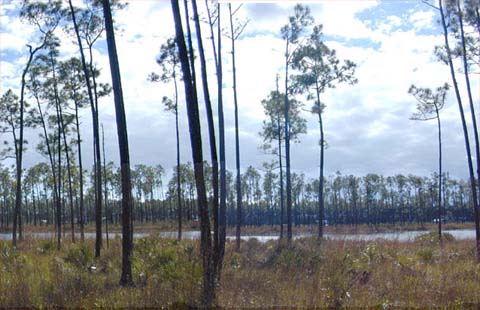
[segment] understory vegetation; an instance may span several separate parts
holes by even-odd
[[[436,231],[421,236],[413,242],[405,242],[378,240],[374,242],[321,240],[306,238],[293,241],[291,246],[275,241],[260,243],[256,238],[243,243],[240,252],[234,252],[234,243],[227,243],[221,284],[217,291],[217,302],[220,307],[257,307],[294,306],[303,307],[376,306],[380,307],[471,306],[480,303],[480,266],[475,261],[475,247],[472,241],[456,241],[447,234],[443,237],[443,243],[439,245]],[[121,239],[112,240],[109,247],[100,258],[94,259],[93,240],[74,244],[66,242],[60,251],[56,250],[55,242],[48,240],[26,240],[16,249],[11,246],[11,242],[0,241],[0,304],[4,307],[56,307],[60,306],[91,308],[96,307],[159,307],[167,305],[172,308],[178,308],[201,305],[201,288],[202,272],[198,241],[179,241],[150,237],[135,240],[133,264],[134,287],[119,287],[118,282],[121,271]]]

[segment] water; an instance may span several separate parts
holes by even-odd
[[[44,239],[56,239],[57,235],[52,232],[47,232],[45,233],[25,233],[23,238]],[[12,233],[0,233],[0,240],[12,240]],[[122,233],[109,233],[109,239],[121,238]],[[134,238],[141,238],[149,236],[149,233],[134,233]],[[96,235],[95,233],[84,233],[85,239],[95,239]],[[71,235],[68,233],[64,236],[62,233],[62,239],[71,239]],[[76,240],[80,239],[80,233],[76,233],[75,236]],[[106,239],[106,233],[102,234],[104,239]]]
[[[408,241],[412,241],[418,236],[427,233],[426,231],[403,231],[401,232],[375,233],[367,234],[325,234],[326,238],[334,240],[346,240],[365,241],[386,240],[407,242]],[[443,232],[452,234],[456,240],[475,239],[475,231],[472,229],[464,229],[460,230],[446,230]],[[272,240],[277,240],[279,236],[269,235],[251,235],[247,236],[242,236],[241,239],[245,241],[252,239],[256,239],[261,242],[266,242]],[[46,239],[52,239],[57,237],[54,233],[26,233],[25,238]],[[185,231],[181,233],[183,239],[195,240],[200,238],[200,231]],[[163,238],[168,238],[173,239],[177,238],[177,232],[171,231],[166,232],[159,232],[158,235]],[[9,233],[0,233],[0,240],[11,240],[13,236]],[[134,238],[141,238],[149,236],[149,233],[134,233]],[[109,239],[121,238],[121,233],[109,233]],[[311,234],[302,234],[294,236],[295,239],[315,236]],[[85,233],[85,239],[95,239],[95,233]],[[227,240],[235,240],[235,236],[227,236]],[[70,235],[67,233],[63,239],[70,239]],[[76,238],[80,239],[80,234],[76,233]],[[103,238],[106,238],[106,234],[103,234]]]

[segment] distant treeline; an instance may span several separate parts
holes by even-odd
[[[325,179],[325,207],[326,221],[331,225],[340,224],[421,223],[432,222],[438,219],[437,193],[438,187],[438,176],[434,174],[430,177],[422,177],[411,175],[384,176],[376,174],[370,174],[361,177],[337,173]],[[134,222],[139,223],[149,223],[160,221],[177,219],[177,170],[174,166],[172,177],[166,181],[165,172],[161,165],[154,166],[136,165],[132,171],[134,207]],[[242,225],[279,225],[282,217],[280,206],[279,179],[278,173],[272,169],[260,171],[250,165],[242,175],[242,192],[244,209]],[[46,163],[40,163],[25,171],[24,184],[22,217],[26,224],[37,225],[53,224],[55,215],[54,194],[51,170]],[[303,174],[292,173],[293,224],[318,224],[318,180],[307,180]],[[470,187],[466,181],[450,178],[447,173],[443,178],[444,220],[460,222],[473,221]],[[120,171],[112,162],[105,166],[105,189],[104,220],[116,224],[120,223],[121,213],[120,199],[121,195]],[[198,220],[193,166],[189,163],[180,165],[181,195],[184,220],[193,221]],[[13,170],[6,168],[0,168],[0,228],[5,228],[12,223],[13,210],[15,198]],[[231,172],[227,172],[227,221],[229,225],[236,225],[236,192],[234,180]],[[95,192],[92,182],[86,182],[85,197],[85,218],[87,223],[95,221]],[[62,192],[62,221],[68,226],[71,213],[68,203],[68,191]],[[80,217],[78,182],[73,181],[74,217],[76,223]],[[213,196],[211,185],[211,167],[206,163],[207,190],[210,201]],[[67,183],[67,174],[63,173],[64,182]],[[72,176],[78,179],[78,170]],[[286,224],[286,213],[282,220]],[[92,180],[92,173],[86,180]]]

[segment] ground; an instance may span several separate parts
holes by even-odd
[[[459,307],[480,305],[480,267],[475,258],[475,246],[473,240],[459,241],[447,236],[440,246],[434,231],[412,242],[382,241],[368,242],[360,241],[318,240],[314,238],[305,238],[294,241],[291,245],[276,241],[261,243],[254,239],[242,243],[240,252],[234,252],[234,243],[228,242],[221,282],[217,290],[217,303],[222,307],[325,307],[355,306],[386,307],[415,307],[442,306]],[[93,240],[87,240],[84,244],[65,242],[60,251],[56,250],[54,240],[24,240],[16,250],[6,241],[0,241],[0,306],[5,307],[54,307],[61,306],[90,308],[95,307],[157,307],[169,305],[173,308],[183,306],[198,306],[201,281],[201,264],[197,241],[178,241],[149,237],[135,240],[133,265],[135,288],[123,288],[119,286],[121,256],[120,239],[111,240],[109,248],[104,247],[100,259],[93,258]]]

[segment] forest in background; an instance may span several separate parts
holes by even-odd
[[[401,225],[409,223],[424,224],[438,222],[438,174],[427,177],[396,175],[387,177],[375,174],[358,177],[351,175],[343,175],[339,172],[326,178],[325,183],[325,220],[329,225],[346,224],[397,224]],[[177,183],[176,166],[170,179],[166,180],[162,166],[135,165],[132,169],[134,221],[139,224],[163,221],[176,221],[177,215],[178,196],[184,209],[183,218],[187,222],[198,221],[194,174],[191,163],[180,165],[180,195],[177,194]],[[243,225],[280,225],[281,219],[279,184],[279,175],[273,170],[259,171],[250,165],[241,176],[244,212],[242,221]],[[53,187],[50,169],[44,162],[27,169],[25,174],[22,216],[25,225],[43,226],[55,223],[54,215],[55,211],[52,196]],[[292,173],[293,225],[305,225],[318,224],[318,180],[307,180],[304,175]],[[469,184],[462,180],[452,179],[446,175],[442,177],[443,203],[444,207],[442,218],[444,222],[473,222],[473,216]],[[104,225],[121,223],[121,178],[119,169],[111,161],[103,168],[105,181],[104,200]],[[6,232],[11,228],[14,200],[14,181],[10,170],[3,168],[0,172],[0,228]],[[227,225],[232,226],[236,225],[236,191],[232,172],[227,170]],[[91,172],[86,179],[85,194],[85,223],[91,223],[95,220],[93,175]],[[64,228],[70,226],[70,213],[73,209],[74,224],[78,224],[80,217],[79,213],[78,174],[73,174],[73,193],[74,209],[63,208],[62,221]],[[205,162],[205,172],[209,202],[214,198],[211,183],[211,167]],[[63,188],[68,188],[66,178]]]
[[[478,61],[480,25],[478,1],[439,1],[437,6],[424,2],[438,10],[445,40],[445,46],[432,47],[439,60],[449,66],[452,82],[431,90],[412,85],[409,92],[418,103],[415,120],[436,120],[438,128],[438,172],[431,177],[366,175],[362,177],[335,175],[328,178],[324,175],[326,141],[323,128],[324,93],[342,83],[354,85],[358,82],[355,76],[356,64],[349,60],[341,60],[323,41],[322,24],[316,25],[307,6],[297,5],[280,33],[285,45],[283,81],[277,76],[276,88],[261,102],[267,117],[263,124],[261,147],[277,159],[263,165],[263,175],[250,166],[241,175],[237,95],[236,90],[235,43],[248,23],[233,19],[237,9],[230,5],[222,18],[222,4],[206,4],[209,40],[204,40],[196,1],[171,1],[176,37],[163,44],[157,61],[161,69],[160,73],[153,72],[148,78],[153,82],[171,83],[173,97],[163,96],[162,101],[176,118],[177,162],[171,181],[162,183],[163,168],[138,165],[130,169],[128,134],[111,9],[120,10],[126,5],[117,1],[88,1],[76,9],[70,0],[66,8],[61,1],[23,1],[20,17],[37,28],[36,42],[28,46],[29,56],[22,72],[20,94],[7,90],[0,99],[0,125],[6,138],[2,150],[2,157],[15,159],[14,169],[1,169],[1,226],[7,228],[11,225],[13,246],[23,239],[22,231],[26,224],[54,223],[57,240],[56,248],[60,251],[62,244],[62,228],[69,227],[73,243],[77,223],[83,243],[86,221],[95,222],[95,258],[102,256],[102,224],[122,222],[122,265],[120,285],[132,286],[133,224],[174,219],[178,222],[178,239],[182,239],[182,221],[199,220],[202,275],[201,305],[210,306],[214,303],[216,287],[221,281],[226,242],[227,223],[236,226],[236,250],[239,251],[242,225],[280,224],[280,235],[291,247],[293,240],[292,225],[317,224],[318,238],[322,241],[324,224],[438,223],[438,240],[442,243],[442,222],[447,221],[474,221],[476,233],[476,258],[480,260],[479,200],[480,156],[479,141],[470,78]],[[454,88],[462,122],[469,174],[469,181],[451,179],[442,170],[442,141],[440,116],[449,88]],[[305,109],[319,118],[319,177],[313,181],[291,171],[291,148],[306,129],[300,110]],[[225,161],[225,130],[222,95],[222,43],[224,38],[231,48],[236,134],[235,138],[236,172],[228,173]],[[120,157],[120,169],[106,163],[98,112],[98,101],[113,90]],[[88,179],[82,164],[82,146],[78,111],[83,108],[91,109],[93,140],[94,166]],[[185,97],[193,164],[180,164],[178,122],[179,94],[183,89]],[[42,142],[35,147],[48,160],[25,170],[22,165],[26,142],[24,132],[26,127],[38,128]],[[93,47],[105,31],[113,85],[96,82],[102,70],[95,66]],[[78,43],[79,55],[66,60],[60,58],[61,41],[56,34],[60,31]],[[210,161],[204,161],[199,105],[202,96],[205,105]],[[204,44],[211,44],[213,51],[215,79],[208,79]],[[217,85],[217,115],[212,114],[211,85]],[[224,36],[219,19],[230,18],[230,32]],[[468,127],[463,101],[468,103],[472,129]],[[465,78],[466,91],[463,95],[456,81]]]

